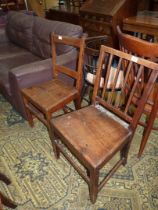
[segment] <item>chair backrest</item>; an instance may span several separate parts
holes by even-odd
[[[120,49],[125,52],[137,55],[137,56],[147,58],[154,58],[158,57],[158,45],[157,43],[153,43],[146,41],[143,40],[139,38],[126,34],[122,32],[119,26],[117,26],[117,30],[119,41]]]
[[[93,104],[99,104],[107,109],[130,124],[131,128],[135,129],[143,111],[144,106],[153,88],[158,75],[158,64],[117,50],[102,45],[101,48],[99,57],[98,66],[94,88],[92,102],[93,100]],[[116,72],[114,76],[112,85],[108,88],[108,83],[109,79],[111,66],[114,60],[118,62],[115,68]],[[122,70],[124,77],[121,86],[119,91],[116,87],[119,75]],[[148,73],[148,78],[146,78],[146,85],[141,85],[143,80],[142,81],[143,74],[144,76],[144,71]],[[102,88],[100,88],[100,81],[102,77],[102,71],[106,71]],[[129,81],[129,77],[133,74],[134,66],[136,66],[137,70],[135,73],[135,77],[132,77],[132,81],[130,83],[126,82]],[[139,99],[135,105],[133,102],[133,97],[135,97],[135,94],[139,94]],[[135,112],[130,110],[134,108]],[[158,91],[156,98],[158,97]],[[126,62],[126,65],[123,64]]]
[[[77,89],[80,90],[81,88],[82,77],[83,69],[84,50],[85,46],[85,39],[83,38],[76,38],[65,36],[58,35],[52,34],[52,54],[54,77],[58,77],[58,73],[62,73],[74,79],[75,79],[75,84]],[[57,62],[56,45],[58,44],[65,46],[64,45],[72,46],[74,47],[73,52],[74,53],[70,55],[73,56],[74,56],[74,61],[76,61],[77,65],[76,64],[75,69],[71,69],[61,64],[58,64]],[[72,57],[71,60],[73,60]],[[76,47],[76,52],[75,50]]]
[[[158,63],[158,44],[156,43],[152,43],[130,35],[126,34],[122,32],[119,26],[117,26],[117,30],[119,41],[120,49],[121,51],[129,53],[136,56],[148,59],[154,61]],[[147,102],[147,106],[145,108],[146,113],[148,113],[151,111],[156,92],[158,91],[158,86],[155,82],[155,87],[151,93],[149,98]],[[145,80],[147,75],[145,73],[144,78],[144,84],[146,83]],[[136,69],[135,70],[136,72]],[[135,99],[136,101],[136,98]]]

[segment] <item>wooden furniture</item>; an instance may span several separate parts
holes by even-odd
[[[2,192],[0,192],[0,210],[3,210],[3,205],[7,206],[8,207],[13,208],[13,209],[17,207],[17,205],[11,200],[4,195],[3,196]],[[0,173],[0,180],[7,184],[8,186],[11,182],[10,181],[4,174]]]
[[[145,104],[158,75],[158,64],[148,61],[102,45],[100,52],[99,61],[93,93],[93,105],[70,113],[59,117],[51,121],[52,125],[52,140],[55,145],[54,150],[57,158],[59,159],[60,151],[78,172],[87,183],[89,187],[91,203],[95,203],[98,193],[107,181],[122,164],[125,165],[127,161],[127,156],[133,135],[143,111]],[[118,151],[121,155],[120,158],[103,180],[99,181],[99,172],[105,165]],[[114,59],[118,59],[118,63],[114,80],[112,85],[109,89],[108,84],[110,70]],[[140,88],[138,105],[134,113],[129,112],[132,106],[133,108],[132,100],[138,87]],[[124,80],[120,92],[116,96],[116,86],[120,70],[124,72]],[[133,66],[137,66],[138,70],[135,78],[132,82],[130,87],[126,85],[129,77],[133,70]],[[140,83],[144,70],[148,72],[148,69],[151,73],[147,79],[146,86],[142,86],[141,81]],[[105,74],[103,87],[101,90],[99,87],[102,71],[105,66],[107,73]],[[83,167],[79,167],[79,166],[64,148],[65,146],[75,157]],[[128,63],[128,65],[124,67],[124,62]],[[158,98],[158,91],[157,94],[155,98]],[[157,106],[158,100],[157,100],[155,105]],[[109,90],[111,94],[109,96]]]
[[[86,32],[87,32],[89,36],[107,35],[110,39],[109,40],[108,45],[113,46],[117,46],[116,27],[117,24],[121,25],[122,24],[122,20],[126,17],[128,17],[136,14],[137,10],[137,0],[99,0],[101,1],[95,0],[86,0],[86,1],[75,7],[75,6],[69,3],[69,4],[60,5],[56,7],[54,7],[50,9],[46,12],[46,18],[54,20],[56,20],[73,23],[74,24],[80,24],[83,28],[85,33]]]
[[[134,32],[138,32],[143,34],[152,35],[156,37],[158,37],[158,12],[154,11],[155,12],[149,11],[142,11],[144,12],[139,12],[137,16],[134,16],[126,18],[123,21],[123,30],[125,31]]]
[[[150,10],[154,11],[158,11],[158,0],[150,0],[149,9]]]
[[[118,28],[118,35],[120,44],[120,48],[121,50],[132,54],[135,55],[149,59],[156,60],[158,56],[158,44],[148,42],[132,36],[122,33],[119,27]],[[158,106],[157,109],[155,111],[154,116],[151,118],[149,117],[153,108],[155,97],[155,96],[158,91],[158,84],[156,83],[152,92],[146,104],[144,109],[144,113],[147,117],[146,121],[144,123],[142,120],[138,123],[144,127],[143,138],[142,136],[141,144],[139,150],[138,156],[139,158],[142,154],[152,129],[154,129],[158,130],[158,127],[155,127],[153,126],[155,118],[158,117],[158,112],[157,114]],[[146,84],[145,80],[146,74],[144,76],[144,84],[145,86]],[[136,103],[137,96],[135,96],[135,100],[132,102]]]
[[[151,2],[154,0],[139,0],[138,3],[138,11],[149,10],[151,10]]]
[[[80,25],[79,24],[79,10],[81,6],[85,1],[86,0],[69,0],[61,1],[59,0],[58,6],[53,7],[46,11],[46,18],[48,19],[60,21],[67,22],[74,24]]]
[[[137,0],[100,0],[102,1],[94,0],[88,0],[81,6],[80,11],[80,23],[82,26],[85,32],[87,32],[89,36],[106,35],[110,37],[108,45],[116,47],[118,43],[117,44],[116,29],[116,25],[122,25],[122,22],[125,17],[128,17],[136,14],[137,8]]]
[[[88,37],[85,41],[85,55],[84,68],[83,73],[84,71],[84,81],[81,96],[82,99],[88,100],[89,103],[91,103],[91,89],[93,88],[94,84],[94,82],[96,74],[97,66],[99,55],[101,45],[107,45],[108,41],[108,36],[104,35],[105,36]],[[84,97],[88,92],[89,99]]]
[[[24,9],[24,2],[19,0],[0,0],[0,6],[4,11],[13,10],[14,9],[15,10]]]
[[[55,20],[64,22],[68,22],[70,23],[79,25],[79,7],[75,7],[71,5],[60,5],[49,9],[50,10],[46,11],[46,18],[51,20]]]
[[[75,38],[63,36],[52,35],[52,45],[53,51],[52,49],[53,62],[54,78],[50,81],[28,88],[22,89],[22,93],[24,100],[24,102],[28,116],[29,125],[33,126],[33,115],[36,116],[39,120],[45,124],[48,130],[50,135],[50,120],[52,117],[52,113],[64,108],[66,104],[67,104],[74,100],[75,102],[76,109],[80,108],[81,99],[80,98],[81,87],[82,77],[83,59],[84,49],[84,42],[85,42],[84,38]],[[76,64],[76,70],[69,69],[68,67],[62,65],[62,60],[60,65],[56,60],[57,59],[56,50],[56,44],[64,45],[68,45],[73,46],[78,49],[78,64]],[[58,78],[58,73],[62,73],[67,75],[75,80],[75,86],[71,86],[67,84]],[[75,57],[75,50],[74,55]]]

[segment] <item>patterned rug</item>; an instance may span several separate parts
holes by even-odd
[[[87,185],[78,174],[62,156],[59,160],[55,160],[52,150],[52,146],[45,127],[37,120],[35,120],[35,128],[30,128],[27,122],[22,118],[21,118],[4,98],[0,94],[0,171],[4,172],[12,181],[11,185],[7,186],[1,182],[0,185],[0,190],[12,199],[17,202],[18,205],[17,210],[99,210],[158,210],[158,158],[157,133],[152,133],[145,150],[140,160],[136,158],[141,138],[142,129],[139,126],[138,128],[131,147],[127,167],[121,167],[98,194],[98,198],[96,203],[92,205],[89,199],[89,194]],[[101,172],[101,178],[105,175],[107,168],[109,168],[111,163],[110,162]]]

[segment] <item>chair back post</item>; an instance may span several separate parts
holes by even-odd
[[[79,54],[77,68],[78,78],[76,82],[76,87],[79,93],[81,93],[82,86],[81,83],[82,83],[83,71],[84,58],[85,46],[85,38],[82,37],[79,41],[80,42],[79,45]]]
[[[57,77],[59,72],[63,73],[75,79],[75,84],[76,88],[79,92],[80,94],[81,90],[81,86],[83,70],[84,51],[85,47],[85,38],[77,38],[64,36],[58,35],[54,35],[56,34],[52,33],[52,53],[53,71],[54,77]],[[77,62],[76,69],[71,69],[59,64],[59,66],[56,61],[57,61],[56,46],[58,44],[68,45],[76,48],[78,52],[78,55],[76,59]]]

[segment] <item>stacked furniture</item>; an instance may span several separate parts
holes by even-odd
[[[126,34],[122,32],[121,31],[119,27],[117,27],[119,40],[120,44],[120,48],[122,51],[130,53],[130,54],[145,58],[149,60],[153,60],[157,63],[158,51],[158,44],[145,41],[136,37]],[[140,125],[144,127],[141,143],[138,154],[139,159],[140,158],[142,154],[150,134],[152,130],[158,130],[158,128],[154,123],[155,119],[158,118],[158,114],[157,109],[158,111],[158,104],[154,111],[154,108],[153,110],[154,103],[155,98],[158,91],[158,85],[156,82],[146,104],[144,108],[144,110],[145,120],[141,119],[139,123]],[[133,103],[137,104],[137,93],[133,102]],[[145,78],[148,76],[146,71],[143,78]],[[142,85],[146,86],[146,84],[145,80],[143,84],[142,82]],[[135,76],[135,72],[134,72],[132,76]],[[153,114],[151,116],[152,110]]]
[[[79,8],[69,4],[61,5],[52,8],[46,12],[46,16],[48,19],[57,20],[74,23],[80,24],[83,28],[86,33],[90,36],[105,35],[109,36],[109,43],[107,43],[111,46],[117,46],[116,26],[117,24],[121,25],[124,18],[135,15],[137,11],[137,0],[106,0],[102,1],[94,0],[86,0],[84,3],[84,0]],[[66,1],[64,2],[68,2],[70,1]]]

